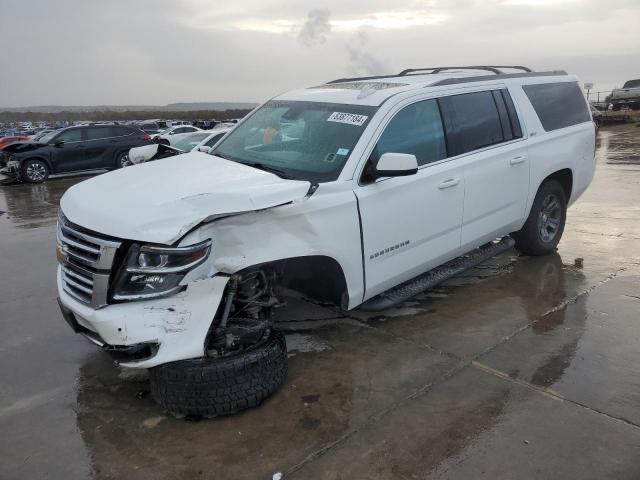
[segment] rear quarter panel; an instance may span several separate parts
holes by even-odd
[[[595,128],[593,122],[588,122],[548,132],[545,131],[537,115],[522,88],[518,86],[510,89],[514,100],[518,103],[527,136],[527,154],[530,161],[530,186],[526,212],[529,212],[538,189],[546,177],[560,170],[570,169],[573,177],[572,193],[568,203],[572,205],[586,189],[592,180],[595,170]]]

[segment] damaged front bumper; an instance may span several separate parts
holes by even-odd
[[[20,173],[19,169],[17,165],[9,164],[0,169],[0,181],[20,181]]]
[[[222,298],[224,289],[229,278],[225,276],[217,276],[192,282],[185,290],[173,296],[156,300],[120,303],[94,309],[79,302],[65,292],[62,286],[62,274],[58,267],[57,281],[60,306],[65,319],[74,330],[105,350],[114,354],[122,366],[134,368],[149,368],[165,363],[204,356],[205,339]]]

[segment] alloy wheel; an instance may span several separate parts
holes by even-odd
[[[556,194],[548,194],[542,202],[538,220],[539,232],[541,240],[546,243],[553,241],[559,230],[561,220],[562,210],[560,201]]]
[[[38,163],[32,163],[27,166],[26,173],[27,178],[32,181],[41,181],[45,179],[46,175],[46,170],[44,166]]]

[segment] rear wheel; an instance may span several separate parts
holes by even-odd
[[[131,165],[130,161],[129,160],[128,152],[122,152],[117,155],[116,160],[116,168],[122,168]]]
[[[542,255],[547,254],[555,250],[563,234],[566,218],[566,206],[567,202],[566,195],[562,186],[557,180],[549,179],[540,186],[535,198],[528,218],[521,230],[512,234],[516,242],[515,248],[527,255]]]
[[[22,166],[21,171],[21,175],[23,180],[28,183],[39,183],[43,182],[48,178],[49,174],[49,169],[47,165],[43,161],[34,159],[30,159],[25,161]]]

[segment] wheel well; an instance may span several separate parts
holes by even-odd
[[[53,173],[53,171],[52,166],[48,160],[48,159],[42,157],[36,156],[32,156],[24,159],[20,162],[20,168],[21,170],[25,162],[32,160],[37,160],[42,162],[46,165],[49,170],[49,173]]]
[[[571,195],[573,182],[573,175],[571,170],[567,168],[557,171],[545,178],[543,182],[550,179],[554,179],[558,181],[561,185],[565,193],[567,202],[569,201]]]
[[[261,265],[274,268],[278,273],[279,285],[299,292],[315,300],[333,303],[338,306],[343,306],[346,301],[348,291],[346,281],[342,268],[335,259],[325,256],[303,256],[283,259]]]

